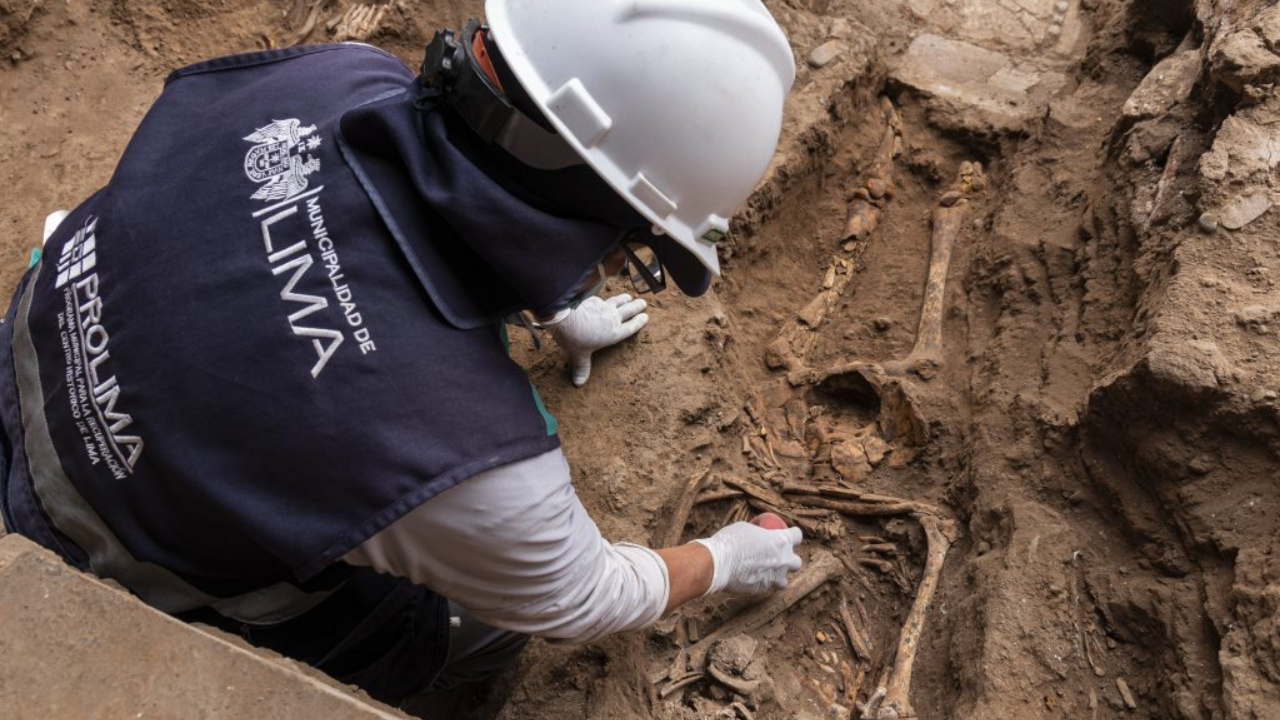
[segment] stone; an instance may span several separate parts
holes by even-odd
[[[1280,56],[1270,50],[1260,34],[1246,26],[1233,32],[1221,34],[1211,47],[1211,73],[1217,82],[1238,93],[1243,92],[1246,86],[1266,84],[1280,79]]]
[[[1172,54],[1157,63],[1128,98],[1122,109],[1122,114],[1132,120],[1162,115],[1190,95],[1200,70],[1200,55],[1198,50],[1188,50]]]
[[[852,25],[848,19],[844,18],[837,18],[832,23],[828,32],[828,37],[836,39],[846,39],[852,36],[853,30]]]
[[[1273,203],[1266,191],[1258,191],[1248,195],[1237,196],[1233,199],[1221,210],[1219,221],[1223,227],[1232,230],[1238,230],[1257,220],[1271,208]]]
[[[41,6],[41,0],[0,0],[0,53],[7,53],[11,51],[10,58],[14,63],[23,59],[23,52],[15,47],[25,36],[29,30],[32,19]]]
[[[1065,76],[1055,72],[1043,72],[1031,66],[1017,63],[1007,56],[969,43],[926,33],[915,38],[906,51],[890,69],[889,76],[892,81],[913,89],[926,96],[933,111],[933,119],[945,128],[966,129],[984,134],[991,131],[1002,133],[1023,131],[1027,123],[1045,115],[1052,94],[1065,83]]]
[[[710,651],[708,658],[709,662],[727,672],[737,675],[743,674],[754,658],[758,643],[756,639],[748,635],[739,634],[716,642]]]
[[[1218,230],[1219,224],[1215,217],[1208,213],[1204,213],[1199,216],[1198,222],[1200,229],[1207,234],[1213,234]]]
[[[1270,49],[1275,50],[1280,49],[1280,5],[1272,5],[1256,16],[1253,25],[1253,29]]]
[[[868,462],[873,466],[879,465],[891,449],[883,439],[876,435],[872,435],[862,439],[863,450]]]
[[[1251,402],[1256,403],[1270,402],[1277,399],[1277,395],[1276,391],[1270,390],[1259,390],[1252,394],[1250,397]]]
[[[831,40],[820,45],[812,50],[807,59],[809,65],[815,69],[819,69],[829,64],[838,58],[846,49],[844,43],[839,40]]]
[[[831,450],[832,465],[842,478],[849,482],[859,482],[867,477],[872,469],[861,443],[851,439],[833,444]]]
[[[1260,305],[1251,305],[1239,309],[1234,315],[1235,322],[1242,328],[1250,332],[1260,335],[1270,334],[1270,324],[1276,320],[1280,313],[1277,309]]]
[[[1280,127],[1260,125],[1237,113],[1228,117],[1224,120],[1216,136],[1211,150],[1201,158],[1201,173],[1204,178],[1214,181],[1221,181],[1229,177],[1244,181],[1268,175],[1280,164]]]
[[[923,24],[944,29],[948,35],[979,45],[1009,47],[1032,53],[1043,53],[1042,43],[1047,38],[1057,40],[1060,36],[1066,45],[1072,45],[1082,30],[1081,13],[1071,11],[1070,0],[1015,0],[1011,2],[994,2],[990,0],[906,0],[905,4],[912,15]]]
[[[275,719],[306,717],[345,720],[405,720],[407,716],[353,692],[313,670],[270,653],[253,650],[216,631],[195,628],[151,608],[134,598],[66,565],[54,555],[17,535],[0,537],[0,706],[17,718],[100,718],[205,717]]]
[[[1204,341],[1176,341],[1158,336],[1152,340],[1145,362],[1153,377],[1157,380],[1182,389],[1190,394],[1217,390],[1222,382],[1231,380],[1233,368],[1215,343]]]

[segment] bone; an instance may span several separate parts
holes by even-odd
[[[664,699],[668,697],[672,694],[700,680],[704,677],[704,673],[700,671],[699,672],[689,673],[671,681],[664,686],[658,693],[659,698]]]
[[[756,484],[749,481],[726,477],[722,480],[725,485],[739,490],[752,499],[777,507],[784,505],[785,501],[782,496],[775,491]]]
[[[937,505],[849,488],[836,486],[817,486],[800,483],[789,482],[782,485],[783,494],[794,502],[837,511],[854,516],[880,516],[910,514],[924,514],[950,518],[948,512]]]
[[[688,661],[691,668],[700,669],[705,667],[707,654],[715,643],[720,639],[753,632],[767,624],[824,584],[838,577],[845,570],[843,565],[832,553],[818,549],[798,573],[790,578],[787,587],[769,597],[763,602],[734,617],[688,648]]]
[[[956,533],[956,525],[954,521],[929,514],[917,514],[916,519],[921,523],[927,538],[927,556],[923,575],[913,604],[901,632],[893,667],[886,685],[876,691],[884,690],[883,699],[872,717],[864,710],[863,720],[904,720],[917,717],[909,699],[910,686],[913,669],[925,623],[945,560]]]
[[[709,674],[717,681],[726,687],[738,694],[748,698],[752,696],[761,683],[760,679],[754,680],[746,680],[741,678],[737,678],[725,672],[717,667],[712,663],[707,669]]]
[[[823,324],[831,309],[842,296],[855,276],[855,265],[853,261],[837,257],[832,259],[825,276],[822,289],[797,313],[796,317],[787,322],[767,348],[765,356],[766,364],[771,368],[794,372],[803,369],[807,355],[816,344],[818,337],[817,331]]]
[[[967,204],[963,200],[949,207],[940,205],[934,210],[933,221],[932,250],[916,342],[910,354],[902,361],[886,364],[885,369],[892,374],[911,371],[926,379],[933,377],[941,366],[942,330],[946,280],[956,239],[967,211]]]
[[[852,649],[858,659],[866,663],[871,663],[870,642],[860,627],[855,623],[849,610],[847,597],[841,595],[840,616],[843,628]]]
[[[795,372],[804,368],[806,357],[816,343],[818,330],[835,304],[843,295],[855,275],[857,260],[835,257],[828,268],[821,290],[782,328],[766,350],[766,364],[771,368]],[[872,166],[859,189],[855,191],[847,206],[845,227],[841,237],[846,252],[854,252],[871,234],[878,224],[882,207],[894,194],[893,167],[900,136],[900,122],[896,111],[888,98],[880,97],[880,104],[885,123],[885,129]]]
[[[315,28],[318,18],[323,6],[327,4],[328,0],[316,0],[311,6],[306,19],[291,44],[298,45],[306,41]]]
[[[339,19],[330,23],[334,32],[334,40],[338,42],[353,41],[362,42],[367,40],[380,28],[381,24],[387,13],[392,8],[392,3],[379,4],[363,3],[351,6]]]
[[[731,488],[719,488],[702,491],[698,494],[694,503],[696,505],[723,500],[741,498],[743,495],[742,491]]]
[[[930,262],[925,287],[916,339],[913,348],[906,357],[882,363],[858,360],[841,364],[826,370],[808,371],[798,365],[787,365],[790,381],[793,385],[818,383],[832,377],[856,372],[862,374],[878,392],[885,384],[888,376],[914,374],[925,380],[933,378],[942,367],[942,323],[945,306],[946,281],[955,244],[969,207],[969,199],[985,189],[987,182],[980,162],[961,162],[955,183],[941,196],[933,212]]]
[[[698,493],[710,472],[709,466],[690,477],[681,493],[674,509],[669,523],[657,538],[656,547],[661,548],[673,547],[678,544],[693,507],[698,497]]]
[[[915,346],[905,359],[887,364],[883,368],[890,374],[904,374],[911,371],[926,380],[935,376],[942,364],[942,324],[945,301],[946,282],[954,247],[968,209],[967,197],[985,188],[986,180],[980,163],[962,162],[955,183],[941,197],[933,213],[933,226],[930,261]]]
[[[880,97],[880,103],[886,126],[876,154],[876,160],[862,186],[855,192],[848,205],[843,238],[845,251],[852,251],[872,234],[878,225],[883,204],[895,194],[892,178],[893,162],[899,142],[900,125],[897,113],[892,104],[886,97]]]

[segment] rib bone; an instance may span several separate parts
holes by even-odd
[[[656,547],[661,548],[673,547],[678,544],[693,507],[696,503],[699,491],[703,485],[710,471],[710,466],[690,476],[678,499],[670,520],[656,540]]]

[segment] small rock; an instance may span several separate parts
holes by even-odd
[[[1201,230],[1207,234],[1214,234],[1218,229],[1219,223],[1210,213],[1204,213],[1198,218],[1198,223]]]
[[[1213,461],[1209,456],[1201,454],[1191,460],[1188,464],[1189,469],[1197,475],[1206,475],[1213,469]]]
[[[1190,95],[1200,71],[1201,63],[1199,50],[1187,50],[1169,56],[1157,63],[1133,92],[1122,108],[1122,113],[1129,118],[1155,117],[1164,113]]]
[[[1239,326],[1248,331],[1260,335],[1266,335],[1270,333],[1269,325],[1280,313],[1275,309],[1260,305],[1251,305],[1239,309],[1234,315],[1234,319]]]
[[[989,542],[984,540],[978,542],[976,549],[979,556],[988,554],[991,550],[991,546]]]
[[[957,191],[950,191],[942,195],[939,202],[944,207],[949,207],[953,206],[963,198],[962,194]]]
[[[709,655],[709,661],[723,670],[736,675],[741,675],[751,663],[757,648],[758,641],[751,636],[739,634],[717,642],[713,647]]]
[[[1272,202],[1266,192],[1260,191],[1246,196],[1237,196],[1223,208],[1220,221],[1223,227],[1233,230],[1238,230],[1258,219],[1272,207]]]
[[[877,318],[872,321],[873,328],[878,332],[887,332],[892,326],[892,321],[887,318]]]
[[[1134,710],[1138,707],[1127,683],[1123,678],[1116,677],[1116,684],[1125,705],[1127,709]]]
[[[848,482],[859,482],[868,476],[872,470],[861,444],[856,441],[845,441],[833,445],[831,451],[832,464],[835,470]]]
[[[872,178],[867,181],[865,186],[868,193],[872,199],[882,199],[888,192],[888,185],[884,180],[877,178]]]
[[[1255,403],[1260,403],[1274,401],[1277,397],[1277,392],[1270,390],[1261,390],[1256,392],[1251,396],[1250,400]]]
[[[691,433],[691,440],[688,447],[689,451],[696,451],[707,447],[713,443],[715,438],[710,429],[703,427],[699,427]]]
[[[863,449],[868,462],[873,466],[878,465],[889,451],[889,446],[878,436],[873,435],[862,439]]]
[[[815,48],[809,55],[807,60],[810,66],[815,69],[819,69],[829,64],[840,56],[844,52],[846,48],[844,44],[838,40],[831,40]]]
[[[828,37],[836,39],[844,39],[848,38],[852,35],[853,29],[851,24],[848,19],[842,18],[837,18],[832,23],[828,32]]]

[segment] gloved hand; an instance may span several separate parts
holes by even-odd
[[[788,573],[800,569],[802,562],[793,549],[803,540],[800,528],[768,529],[747,522],[737,522],[722,529],[711,537],[693,541],[704,545],[711,552],[714,568],[713,579],[706,595],[724,590],[740,594],[759,594],[786,587]]]
[[[573,382],[577,387],[585,384],[590,375],[592,354],[596,351],[615,344],[634,335],[648,322],[649,317],[644,311],[648,304],[642,299],[633,299],[627,293],[604,300],[594,295],[584,301],[563,320],[551,326],[553,337],[569,356]]]

